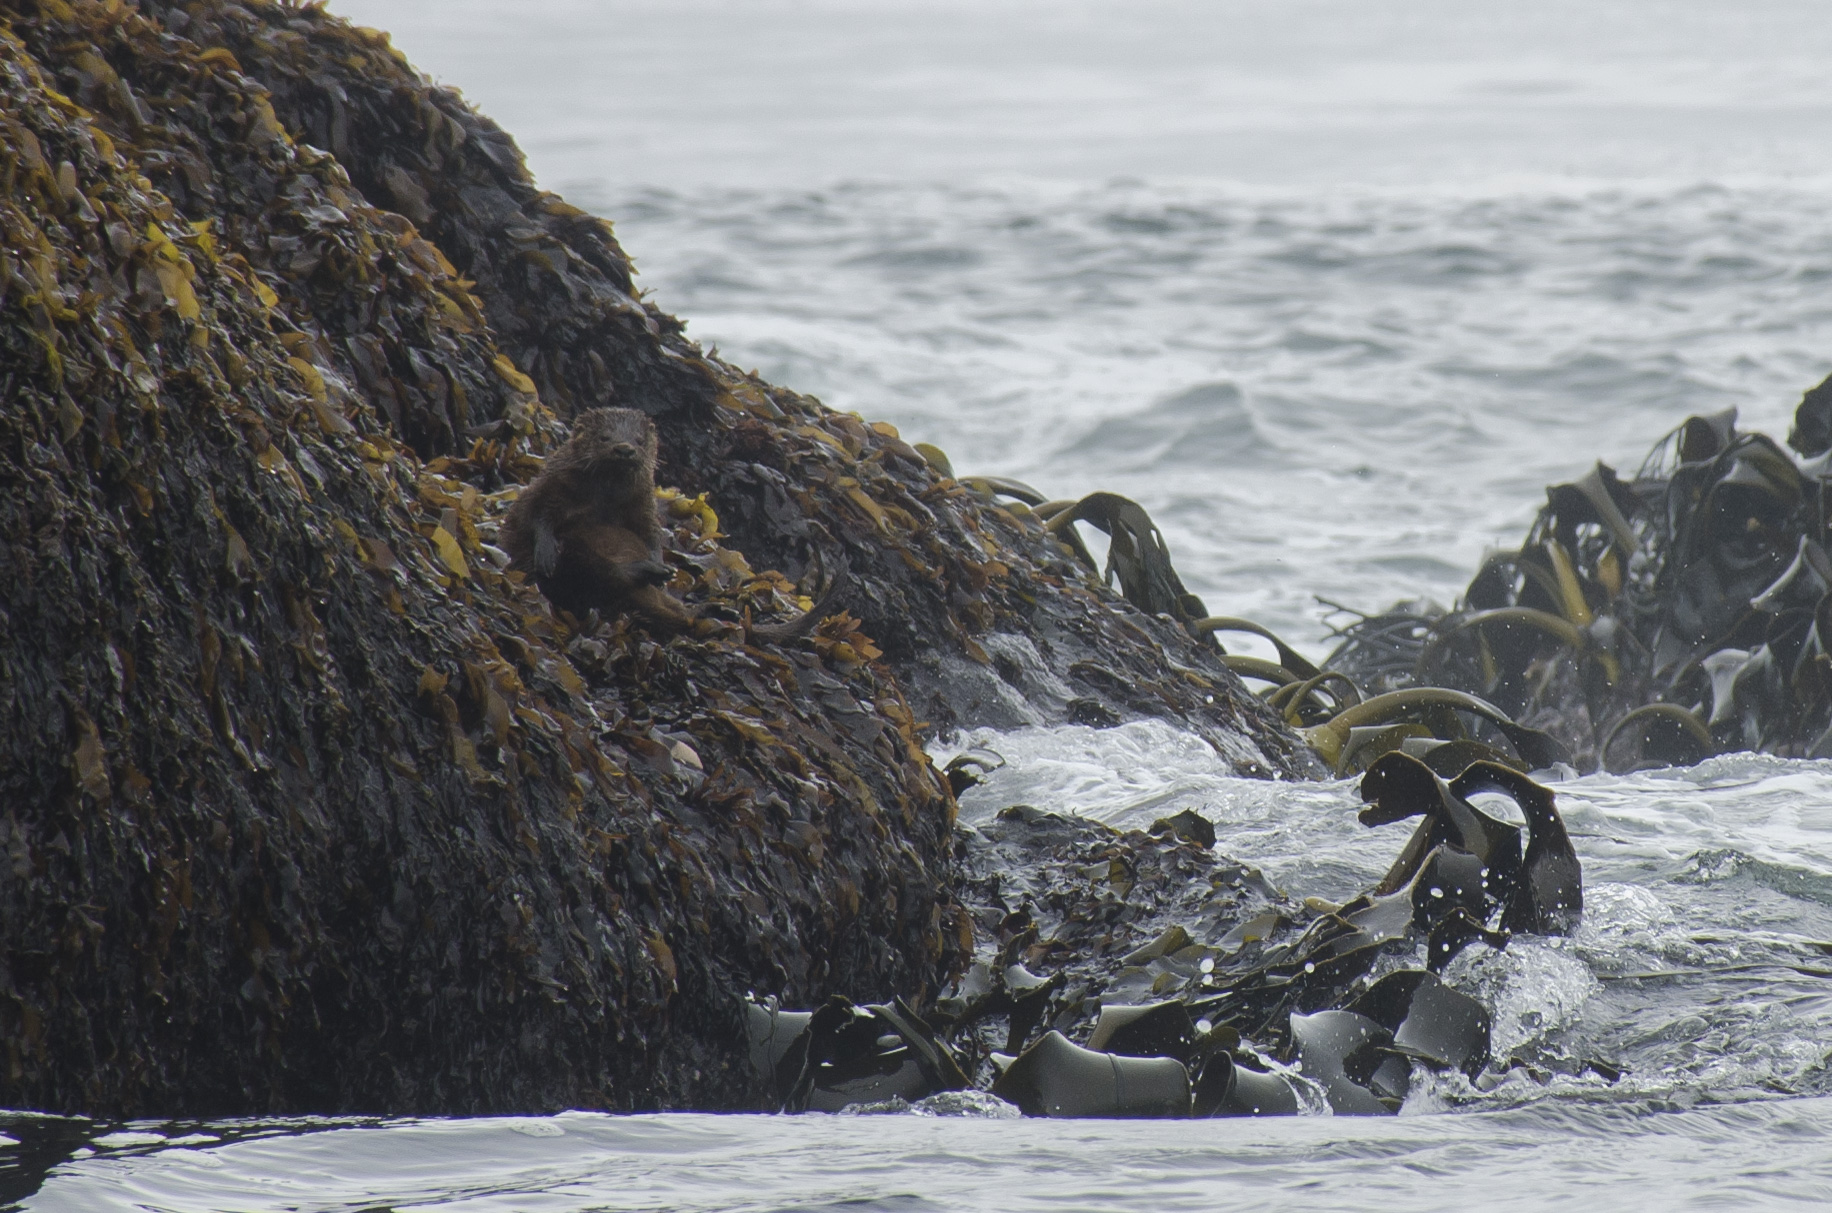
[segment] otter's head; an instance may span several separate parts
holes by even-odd
[[[572,442],[588,446],[592,468],[610,475],[627,474],[654,461],[657,442],[654,424],[645,413],[628,408],[598,408],[581,413],[575,420]]]

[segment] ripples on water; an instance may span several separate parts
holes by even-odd
[[[370,1128],[333,1128],[206,1149],[133,1147],[64,1171],[26,1208],[64,1213],[335,1210],[339,1213],[581,1213],[616,1210],[896,1213],[1074,1213],[1111,1210],[1431,1210],[1740,1208],[1781,1203],[1823,1204],[1832,1174],[1821,1143],[1832,1126],[1832,1099],[1813,1098],[1646,1115],[1631,1107],[1538,1107],[1465,1117],[1127,1122],[988,1121],[932,1117],[614,1117],[577,1113],[542,1119],[409,1122]]]

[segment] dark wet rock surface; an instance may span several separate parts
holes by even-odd
[[[708,358],[641,296],[607,224],[534,187],[509,136],[409,68],[382,36],[291,5],[0,3],[0,349],[0,620],[0,793],[0,1104],[112,1115],[531,1111],[565,1107],[746,1107],[767,1098],[747,1058],[741,995],[757,990],[812,1008],[833,994],[926,1004],[968,967],[978,928],[958,899],[953,797],[921,743],[950,724],[1165,717],[1202,734],[1244,774],[1317,771],[1301,741],[1201,641],[1098,584],[1037,518],[944,475],[887,427],[837,413]],[[637,407],[657,419],[668,590],[709,621],[704,633],[661,639],[624,620],[559,615],[498,558],[501,515],[583,407]],[[847,608],[792,643],[755,645],[748,627],[805,611],[821,569],[848,568]]]

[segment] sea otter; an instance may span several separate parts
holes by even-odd
[[[641,548],[637,559],[654,560],[659,534],[654,498],[657,439],[653,422],[640,411],[622,408],[594,408],[578,415],[571,438],[548,458],[541,472],[512,505],[502,526],[502,543],[514,567],[527,572],[558,606],[583,610],[601,603],[587,602],[576,608],[555,595],[575,596],[556,579],[565,553],[565,534],[585,524],[600,524],[625,529]]]
[[[514,568],[528,573],[554,605],[582,616],[594,608],[607,615],[628,612],[653,629],[673,632],[693,629],[698,617],[663,588],[672,572],[659,558],[660,525],[655,510],[656,430],[649,416],[631,408],[596,408],[578,415],[571,438],[548,458],[541,472],[509,509],[500,538]],[[846,568],[843,559],[814,610],[796,619],[775,625],[751,625],[748,630],[752,640],[778,644],[805,634],[836,606]]]

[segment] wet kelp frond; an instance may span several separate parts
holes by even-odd
[[[1832,573],[1824,435],[1832,409],[1832,390],[1824,384],[1805,394],[1791,436],[1804,463],[1764,434],[1739,432],[1734,411],[1689,419],[1657,443],[1634,478],[1625,480],[1601,463],[1577,481],[1549,488],[1547,502],[1519,549],[1490,555],[1454,611],[1422,611],[1361,620],[1344,631],[1345,642],[1324,664],[1365,682],[1454,688],[1478,694],[1513,716],[1557,735],[1582,767],[1626,768],[1695,762],[1714,753],[1752,748],[1796,757],[1832,754]]]
[[[1389,1115],[1401,1109],[1418,1070],[1455,1071],[1484,1091],[1523,1066],[1534,1081],[1591,1071],[1615,1082],[1618,1067],[1542,1046],[1501,1058],[1492,1054],[1491,1008],[1438,978],[1467,947],[1508,948],[1515,934],[1571,935],[1582,923],[1583,873],[1551,789],[1509,766],[1473,760],[1451,778],[1402,751],[1374,760],[1360,781],[1361,823],[1373,828],[1420,819],[1390,870],[1376,885],[1343,903],[1287,899],[1254,870],[1213,855],[1214,826],[1190,810],[1155,823],[1149,835],[1015,805],[962,833],[963,895],[978,927],[974,963],[921,1017],[905,1005],[860,1007],[840,998],[808,1013],[766,999],[748,1007],[752,1065],[785,1111],[899,1107],[895,1101],[974,1099],[943,1094],[978,1084],[1033,1117],[1287,1116],[1324,1102],[1337,1115]],[[1486,793],[1511,800],[1525,827],[1492,816],[1471,799]]]
[[[889,428],[835,413],[706,358],[638,294],[607,225],[534,188],[507,136],[410,69],[386,41],[308,5],[0,2],[0,526],[5,867],[0,867],[0,1099],[9,1104],[124,1115],[748,1105],[758,1093],[744,1058],[740,994],[924,998],[964,964],[973,930],[954,902],[953,795],[921,750],[925,729],[954,722],[1147,713],[1186,720],[1245,771],[1303,770],[1303,745],[1177,623],[1137,611],[1080,571],[1041,523],[939,473]],[[667,587],[707,623],[695,635],[661,639],[631,621],[559,614],[507,565],[496,539],[505,511],[579,409],[614,402],[654,414],[661,431]],[[845,568],[846,606],[803,636],[769,627],[812,607],[818,571]]]
[[[1523,725],[1492,704],[1456,689],[1413,686],[1411,677],[1431,630],[1443,612],[1421,617],[1400,609],[1385,618],[1362,617],[1332,659],[1353,666],[1376,692],[1372,695],[1343,668],[1320,669],[1271,630],[1248,619],[1208,615],[1201,599],[1185,591],[1160,532],[1142,506],[1117,494],[1096,491],[1078,500],[1045,501],[1027,484],[970,476],[962,482],[990,499],[1002,496],[1037,505],[1017,507],[1016,516],[1041,518],[1046,531],[1101,584],[1115,584],[1126,600],[1176,624],[1219,656],[1223,666],[1243,680],[1263,684],[1257,698],[1305,741],[1322,767],[1340,776],[1359,772],[1381,754],[1401,749],[1437,766],[1486,760],[1531,769],[1569,760],[1570,752],[1552,735]],[[1580,637],[1570,624],[1545,612],[1516,607],[1462,617],[1447,630],[1506,616],[1575,643]],[[1221,633],[1253,634],[1273,644],[1277,660],[1227,653],[1216,638]],[[1075,528],[1084,521],[1109,535],[1109,555],[1104,567],[1097,565]],[[1113,723],[1096,705],[1081,723]],[[930,460],[945,461],[936,451]]]

